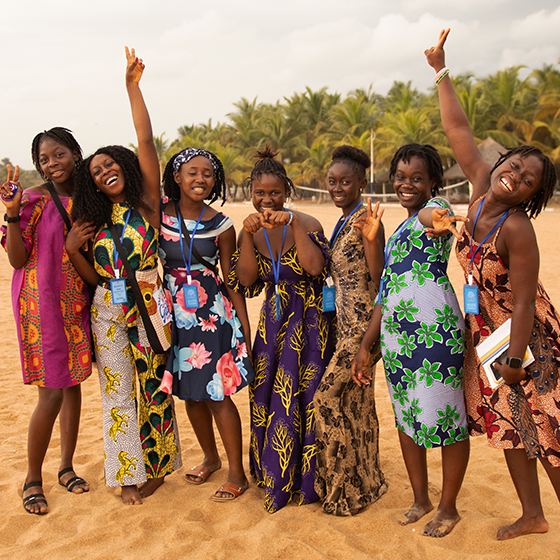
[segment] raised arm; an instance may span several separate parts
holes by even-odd
[[[372,279],[379,287],[381,277],[385,263],[384,256],[385,238],[383,225],[381,219],[385,210],[380,209],[380,202],[377,202],[374,209],[372,209],[372,202],[370,197],[366,214],[361,216],[354,222],[354,226],[360,230],[366,258]]]
[[[125,47],[127,62],[125,81],[130,104],[133,121],[136,132],[138,145],[138,157],[143,180],[144,198],[147,205],[151,210],[147,211],[141,210],[150,223],[159,229],[160,221],[159,203],[160,199],[160,168],[157,153],[153,139],[153,133],[149,114],[142,94],[139,85],[145,66],[140,58],[136,57],[135,50]]]
[[[439,82],[438,89],[441,117],[444,130],[448,138],[456,158],[467,178],[473,186],[473,196],[470,203],[486,192],[489,186],[490,166],[483,158],[474,140],[467,117],[457,97],[452,83],[448,74]],[[441,31],[437,46],[427,49],[424,53],[429,64],[437,73],[445,67],[445,59],[444,44],[451,29],[445,29]]]

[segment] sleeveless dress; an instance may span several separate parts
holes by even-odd
[[[317,501],[318,497],[314,490],[316,445],[315,440],[315,412],[313,396],[332,354],[333,348],[332,321],[322,313],[322,286],[327,272],[315,277],[308,274],[299,262],[295,244],[280,259],[279,291],[280,301],[280,318],[276,319],[275,284],[271,260],[255,250],[258,266],[258,279],[251,287],[242,287],[237,276],[239,250],[232,256],[228,284],[231,288],[247,297],[256,297],[265,287],[266,291],[253,348],[253,359],[256,376],[250,387],[251,426],[250,457],[250,473],[256,478],[258,486],[265,489],[265,508],[270,514],[283,507],[298,495],[298,505]],[[321,249],[328,263],[330,252],[325,237],[316,231],[308,234]]]
[[[402,231],[395,232],[387,242],[388,246],[393,243],[382,279],[382,318],[380,335],[383,359],[388,386],[398,429],[411,437],[419,447],[429,448],[452,444],[468,438],[463,381],[464,322],[455,293],[446,272],[453,239],[451,235],[437,239],[426,236],[421,222],[415,216]],[[446,200],[434,197],[423,206],[452,209]]]
[[[22,197],[19,223],[25,247],[29,255],[24,266],[13,271],[12,284],[12,303],[18,338],[24,383],[54,389],[68,388],[81,383],[92,374],[91,356],[89,298],[87,287],[72,264],[65,250],[66,227],[54,202],[49,195],[27,190]],[[63,205],[69,214],[72,207],[72,198],[60,197]],[[2,227],[2,245],[6,247],[6,226]]]
[[[96,289],[91,314],[103,408],[103,433],[105,456],[105,481],[107,486],[142,484],[148,478],[159,478],[169,474],[181,466],[181,455],[173,399],[159,388],[165,369],[167,354],[155,354],[150,345],[137,308],[131,288],[127,286],[127,303],[112,304],[109,280],[115,277],[115,265],[119,267],[120,277],[127,277],[119,256],[115,264],[113,241],[110,230],[104,225],[94,237],[94,268],[101,278]],[[133,208],[121,241],[133,270],[151,270],[157,266],[158,235],[156,230]],[[113,204],[112,220],[120,236],[130,208],[126,203]],[[140,399],[136,398],[136,375],[139,379]]]
[[[538,283],[532,334],[528,344],[536,360],[526,368],[528,376],[519,383],[508,385],[503,383],[493,391],[478,359],[475,347],[513,315],[513,296],[508,269],[498,255],[496,240],[500,232],[501,226],[492,241],[484,243],[474,258],[472,271],[473,279],[479,290],[479,315],[467,314],[465,365],[465,386],[469,431],[472,437],[486,433],[489,446],[502,449],[525,449],[528,458],[545,457],[552,466],[560,467],[560,388],[558,384],[560,357],[560,324],[558,315],[540,281]],[[461,240],[457,244],[456,251],[458,260],[466,275],[471,256],[471,236],[463,225]],[[479,246],[473,241],[473,251]]]
[[[164,268],[164,287],[173,302],[173,328],[172,343],[166,369],[173,374],[173,394],[184,400],[208,400],[221,401],[244,387],[254,379],[254,371],[248,356],[244,335],[240,322],[220,276],[198,262],[193,254],[191,270],[192,282],[198,287],[200,309],[186,309],[183,286],[188,278],[179,242],[179,227],[177,218],[163,213],[160,235],[160,258]],[[231,219],[219,212],[214,217],[200,222],[193,242],[202,258],[219,267],[218,235],[234,226]],[[185,220],[186,229],[192,234],[197,221]],[[189,241],[183,238],[183,249],[188,263]]]
[[[360,347],[362,339],[371,320],[378,286],[372,281],[366,259],[362,240],[353,224],[367,210],[364,206],[350,218],[337,237],[332,248],[330,272],[335,287],[336,309],[336,349],[315,394],[314,403],[316,414],[315,430],[317,442],[316,492],[323,501],[322,507],[325,512],[337,515],[352,515],[374,502],[386,492],[387,485],[379,464],[378,448],[379,436],[379,425],[375,409],[374,382],[367,388],[358,387],[351,378],[351,363]],[[380,358],[380,350],[378,342],[372,351],[367,373],[373,377],[375,364]]]

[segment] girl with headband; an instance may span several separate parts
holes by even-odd
[[[172,376],[172,393],[185,402],[186,410],[204,455],[203,462],[186,473],[187,482],[198,485],[204,483],[212,473],[221,468],[221,462],[216,445],[213,428],[214,417],[223,442],[228,460],[229,472],[227,482],[217,490],[212,499],[216,501],[231,501],[243,494],[249,485],[243,468],[241,420],[231,396],[254,379],[254,374],[244,333],[250,338],[250,330],[244,297],[226,287],[218,271],[219,264],[224,278],[228,276],[230,259],[236,247],[236,236],[232,220],[208,205],[220,198],[225,202],[225,181],[223,165],[213,153],[200,149],[188,148],[172,157],[165,169],[163,179],[165,193],[169,200],[163,207],[160,241],[160,257],[164,267],[164,285],[173,301],[174,318],[172,344],[166,368]]]
[[[298,493],[298,505],[319,500],[314,488],[316,447],[314,429],[315,415],[313,396],[332,354],[332,322],[322,314],[322,287],[330,252],[320,224],[315,218],[298,211],[285,210],[284,206],[293,186],[282,163],[275,159],[276,153],[268,146],[255,154],[258,160],[252,171],[249,182],[256,211],[244,220],[238,252],[234,255],[228,283],[237,291],[253,298],[267,288],[253,350],[256,377],[250,388],[251,423],[250,468],[260,487],[265,489],[265,508],[272,513],[285,506]]]
[[[133,271],[151,272],[157,267],[158,233],[160,225],[160,170],[149,116],[139,85],[145,64],[126,49],[127,60],[126,85],[138,141],[138,156],[123,146],[109,146],[101,148],[85,160],[78,175],[73,216],[77,219],[67,239],[66,248],[80,275],[96,289],[91,311],[103,410],[103,435],[105,455],[105,484],[111,487],[122,487],[122,502],[128,505],[141,504],[143,498],[151,495],[164,481],[164,477],[181,466],[180,447],[172,398],[159,389],[168,355],[155,353],[149,342],[129,283],[122,283],[127,274],[122,259],[117,250],[111,229],[117,234]],[[93,247],[88,260],[79,249],[88,239],[93,239]],[[136,375],[139,379],[140,399],[136,403]],[[139,282],[143,292],[148,289]]]

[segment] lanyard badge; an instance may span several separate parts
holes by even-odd
[[[275,316],[277,320],[280,319],[281,310],[280,307],[279,280],[280,262],[282,255],[286,233],[287,227],[285,224],[283,231],[282,243],[278,257],[277,263],[274,258],[269,240],[266,229],[263,229],[263,231],[271,259],[275,282]]]
[[[198,289],[198,285],[192,283],[191,271],[192,259],[192,251],[194,242],[194,238],[199,225],[205,210],[204,205],[201,213],[191,234],[190,241],[188,263],[185,257],[183,243],[183,238],[181,225],[182,219],[179,208],[177,204],[177,214],[180,246],[187,273],[187,283],[182,286],[186,310],[187,309],[199,309],[200,307]]]
[[[116,245],[113,248],[114,266],[115,278],[110,280],[110,287],[112,303],[115,305],[120,304],[124,304],[128,302],[126,280],[127,279],[120,277],[120,271],[118,265]],[[126,216],[121,235],[121,245],[124,238],[125,231],[132,211],[129,209]]]
[[[478,286],[473,284],[473,278],[472,269],[474,259],[481,247],[503,222],[506,216],[508,211],[504,212],[497,223],[493,227],[483,240],[476,248],[473,253],[473,241],[477,222],[485,200],[485,198],[483,198],[479,206],[473,225],[470,244],[470,252],[471,256],[468,267],[468,283],[464,285],[463,291],[464,301],[464,307],[465,313],[468,313],[478,315],[480,311],[479,308],[479,295]]]

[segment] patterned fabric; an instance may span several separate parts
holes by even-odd
[[[359,348],[364,334],[371,320],[374,303],[378,288],[371,278],[364,251],[364,245],[352,223],[367,211],[364,206],[361,211],[355,213],[340,232],[332,249],[331,276],[335,287],[337,316],[336,349],[315,394],[317,458],[315,490],[323,502],[323,511],[337,515],[352,515],[374,502],[387,491],[387,485],[378,459],[379,425],[375,409],[374,384],[362,389],[353,382],[351,376],[351,363]],[[375,364],[380,358],[380,348],[378,342],[373,350],[367,372],[373,379]]]
[[[257,376],[250,386],[251,426],[250,471],[257,481],[258,486],[265,489],[265,509],[272,513],[283,507],[299,492],[299,505],[318,501],[314,488],[316,447],[314,428],[315,422],[314,393],[333,352],[332,323],[322,312],[322,286],[326,273],[314,278],[305,272],[298,259],[295,244],[280,258],[280,318],[276,320],[274,277],[271,260],[256,251],[258,266],[258,279],[253,286],[244,289],[237,279],[238,251],[232,257],[228,285],[248,297],[255,297],[266,287],[265,297],[253,348],[253,361]],[[322,250],[328,263],[330,253],[327,242],[322,234],[316,232],[308,234]]]
[[[183,286],[186,282],[187,276],[179,241],[178,219],[163,213],[160,237],[160,255],[164,268],[164,285],[173,301],[173,341],[166,368],[173,374],[173,394],[184,400],[210,400],[221,401],[244,387],[254,379],[254,371],[248,356],[243,330],[221,278],[199,263],[193,255],[191,270],[192,282],[198,289],[200,309],[186,309]],[[232,220],[220,212],[213,217],[199,223],[194,243],[201,257],[217,266],[219,262],[218,236],[233,226]],[[191,233],[197,221],[185,220],[185,225]],[[189,242],[183,239],[185,255],[188,260]]]
[[[159,478],[169,474],[181,466],[180,444],[175,419],[173,399],[158,389],[163,376],[167,356],[154,354],[150,347],[142,343],[140,338],[147,338],[143,327],[127,327],[123,311],[123,305],[112,305],[110,291],[103,287],[97,287],[92,308],[93,329],[103,408],[103,433],[105,456],[105,478],[107,486],[117,486],[141,484],[148,478]],[[136,397],[136,374],[138,374],[140,389],[139,403]]]
[[[32,191],[23,193],[20,226],[25,247],[30,256],[23,268],[13,270],[12,289],[12,301],[14,316],[19,326],[17,330],[24,383],[50,388],[66,388],[79,384],[91,375],[91,356],[89,302],[87,288],[69,259],[64,247],[66,230],[64,222],[50,196]],[[71,198],[61,197],[62,204],[70,213],[72,204]],[[6,230],[4,226],[1,245],[6,246]]]
[[[196,156],[202,156],[208,159],[212,165],[215,174],[219,169],[219,165],[216,157],[212,153],[202,149],[188,148],[177,155],[173,162],[173,168],[176,173],[184,163],[186,163]]]
[[[534,322],[529,346],[536,361],[527,367],[528,376],[521,383],[510,385],[502,384],[496,390],[492,389],[477,357],[475,347],[513,315],[513,296],[508,270],[498,255],[496,240],[500,231],[499,227],[493,241],[483,244],[473,260],[473,280],[479,291],[479,315],[467,314],[465,365],[465,385],[469,430],[470,434],[474,436],[486,433],[489,446],[504,449],[525,449],[528,458],[543,457],[556,467],[560,467],[560,390],[558,383],[560,356],[560,324],[558,316],[540,281],[537,286]],[[470,248],[471,236],[463,226],[461,241],[456,245],[457,257],[466,274],[471,255]],[[473,251],[478,247],[473,243]]]
[[[96,235],[94,241],[94,266],[102,278],[96,290],[91,310],[102,398],[106,485],[111,486],[138,484],[149,478],[159,478],[172,472],[181,466],[180,448],[172,397],[158,390],[165,370],[167,355],[157,355],[152,351],[136,307],[131,288],[127,288],[128,303],[112,305],[108,279],[115,276],[112,238],[109,229],[105,226]],[[137,210],[132,209],[122,242],[133,270],[153,269],[157,263],[158,237],[156,231]],[[120,236],[129,210],[127,204],[114,204],[111,218]],[[140,398],[137,406],[135,374],[139,376]],[[121,276],[127,276],[119,257],[117,261]],[[140,460],[140,449],[143,454],[143,467]]]
[[[381,342],[385,370],[397,428],[412,438],[419,447],[428,448],[456,443],[468,438],[463,385],[464,321],[452,286],[446,272],[453,239],[451,235],[438,239],[428,238],[421,223],[416,216],[401,232],[395,232],[388,242],[388,246],[393,243],[383,276]],[[446,200],[434,197],[424,206],[451,209]]]

